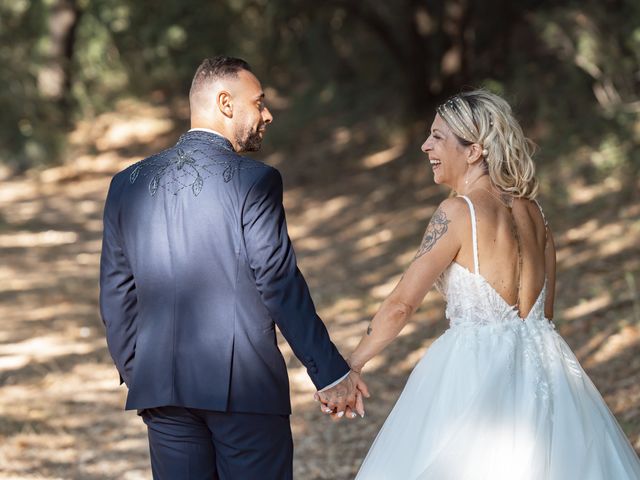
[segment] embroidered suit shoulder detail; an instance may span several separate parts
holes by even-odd
[[[248,160],[232,152],[217,154],[214,159],[199,147],[189,147],[178,144],[177,146],[141,161],[134,165],[129,176],[129,180],[131,184],[135,183],[140,177],[149,178],[148,190],[151,196],[155,196],[159,188],[163,188],[174,195],[176,195],[186,188],[190,189],[193,195],[197,197],[203,189],[205,180],[212,177],[221,177],[224,183],[229,183],[240,170],[259,168],[260,164],[252,160]]]

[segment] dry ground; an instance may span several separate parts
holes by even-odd
[[[0,479],[127,479],[150,478],[145,428],[135,413],[121,411],[125,395],[106,349],[97,301],[102,206],[111,174],[175,140],[179,127],[169,119],[176,113],[162,106],[122,103],[118,110],[79,127],[72,137],[74,157],[67,165],[2,180],[0,196]],[[284,175],[290,232],[319,309],[339,347],[347,352],[354,346],[382,298],[388,293],[413,255],[429,217],[445,192],[433,184],[415,145],[399,137],[391,146],[354,157],[349,151],[368,142],[365,133],[337,128],[327,140],[305,149],[303,137],[298,151],[264,153],[267,162],[280,168]],[[640,447],[640,213],[639,195],[626,193],[618,180],[588,186],[560,171],[554,175],[567,175],[566,203],[548,201],[547,208],[559,247],[559,281],[556,323],[606,399],[637,451]],[[395,343],[368,368],[367,376],[373,395],[365,419],[336,425],[321,417],[312,399],[313,386],[285,344],[281,344],[289,363],[294,411],[292,418],[296,449],[295,478],[309,480],[352,478],[412,368],[434,338],[446,328],[441,299],[431,292],[414,320]]]

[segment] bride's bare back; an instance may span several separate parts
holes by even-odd
[[[553,315],[553,295],[555,284],[555,252],[551,235],[540,209],[536,203],[527,199],[499,198],[497,194],[481,189],[472,192],[466,196],[473,202],[477,220],[477,234],[479,265],[479,273],[509,305],[517,305],[520,317],[525,318],[533,306],[543,288],[546,277],[547,285],[545,308],[545,316],[551,319]],[[474,267],[471,218],[469,213],[466,229],[460,237],[461,245],[455,261],[472,272]]]
[[[476,218],[479,274],[507,304],[517,306],[520,318],[526,319],[540,296],[546,281],[544,312],[546,319],[552,319],[555,284],[555,250],[552,235],[536,202],[525,199],[501,198],[498,190],[494,188],[490,191],[483,187],[471,190],[464,196],[471,202]],[[415,257],[396,287],[383,303],[371,322],[370,327],[351,357],[352,367],[360,368],[396,337],[422,302],[426,294],[454,261],[471,272],[475,272],[472,233],[472,217],[470,207],[464,197],[459,196],[444,200],[433,215]]]

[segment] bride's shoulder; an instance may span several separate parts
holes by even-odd
[[[464,228],[469,222],[470,217],[469,208],[463,198],[459,197],[451,197],[442,201],[434,212],[430,224],[441,224],[446,225],[450,228],[456,230],[460,228]]]
[[[441,202],[436,211],[437,214],[439,212],[445,215],[451,220],[468,219],[469,217],[469,208],[465,200],[461,197],[457,196],[458,197],[451,197],[446,199]]]

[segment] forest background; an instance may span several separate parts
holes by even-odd
[[[384,2],[369,0],[175,0],[0,0],[0,376],[0,478],[149,479],[145,428],[133,412],[121,412],[124,396],[107,351],[97,303],[102,208],[110,177],[120,169],[174,143],[188,127],[187,91],[195,68],[204,57],[223,53],[247,59],[262,82],[275,120],[257,157],[282,170],[290,233],[319,311],[341,350],[353,348],[379,304],[409,264],[432,212],[448,191],[434,184],[426,158],[420,151],[437,105],[452,93],[480,86],[505,96],[539,150],[535,158],[542,185],[540,198],[557,238],[559,276],[555,324],[576,353],[636,449],[640,451],[640,102],[640,3],[634,0],[450,0],[403,0]],[[286,344],[280,341],[291,373],[296,479],[351,479],[415,364],[446,326],[441,298],[432,292],[400,338],[365,372],[373,393],[366,419],[336,425],[321,417],[312,399],[313,386]]]

